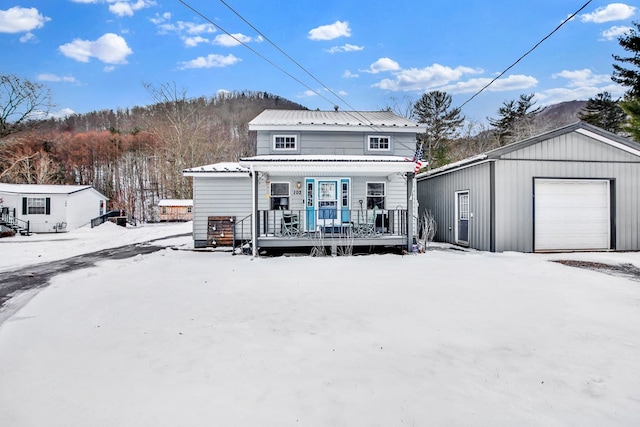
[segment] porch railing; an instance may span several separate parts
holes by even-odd
[[[321,210],[303,209],[301,210],[259,210],[258,227],[260,237],[313,237],[317,234],[349,234],[354,237],[403,236],[407,236],[407,209],[369,209],[363,210],[359,209],[347,210],[333,209]]]

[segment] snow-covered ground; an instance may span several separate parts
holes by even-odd
[[[640,265],[639,253],[604,253],[544,255],[433,250],[421,255],[383,255],[317,258],[303,257],[254,258],[223,253],[189,251],[190,236],[161,241],[173,247],[151,254],[118,261],[105,261],[94,267],[59,275],[24,306],[0,325],[0,426],[405,426],[640,426],[640,281],[565,266],[548,260],[573,259]],[[52,235],[0,240],[1,270],[89,251],[189,231],[190,223],[126,229],[110,227]]]

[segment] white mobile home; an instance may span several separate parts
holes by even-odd
[[[106,212],[107,197],[90,186],[66,185],[9,184],[8,184],[0,183],[0,196],[3,215],[28,227],[29,232],[40,233],[68,231],[89,224],[93,218],[100,216]]]

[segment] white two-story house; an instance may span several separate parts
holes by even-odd
[[[310,247],[325,247],[333,251],[340,246],[363,247],[384,246],[411,247],[414,237],[418,202],[414,198],[416,136],[420,131],[418,124],[387,111],[367,112],[288,110],[265,110],[249,123],[249,129],[257,132],[257,149],[256,156],[241,159],[238,163],[221,163],[191,168],[184,171],[184,175],[193,177],[193,234],[195,247],[245,244],[256,254],[259,248]]]

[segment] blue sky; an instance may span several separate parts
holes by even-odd
[[[178,0],[1,0],[0,9],[1,74],[15,74],[50,87],[56,112],[86,113],[94,110],[126,108],[153,102],[143,85],[174,84],[192,97],[214,95],[220,91],[256,90],[277,94],[313,109],[376,110],[417,100],[424,91],[443,90],[453,95],[454,105],[459,106],[585,4],[586,0],[499,0],[363,1],[243,0],[184,0],[216,25],[213,25]],[[462,107],[468,120],[481,121],[494,116],[503,101],[517,98],[521,93],[535,93],[539,105],[590,97],[605,90],[619,96],[625,91],[610,80],[613,54],[623,54],[616,37],[630,28],[633,20],[640,20],[640,12],[633,2],[621,3],[593,0],[581,12],[480,95]],[[269,40],[304,68],[306,73],[271,44]]]

